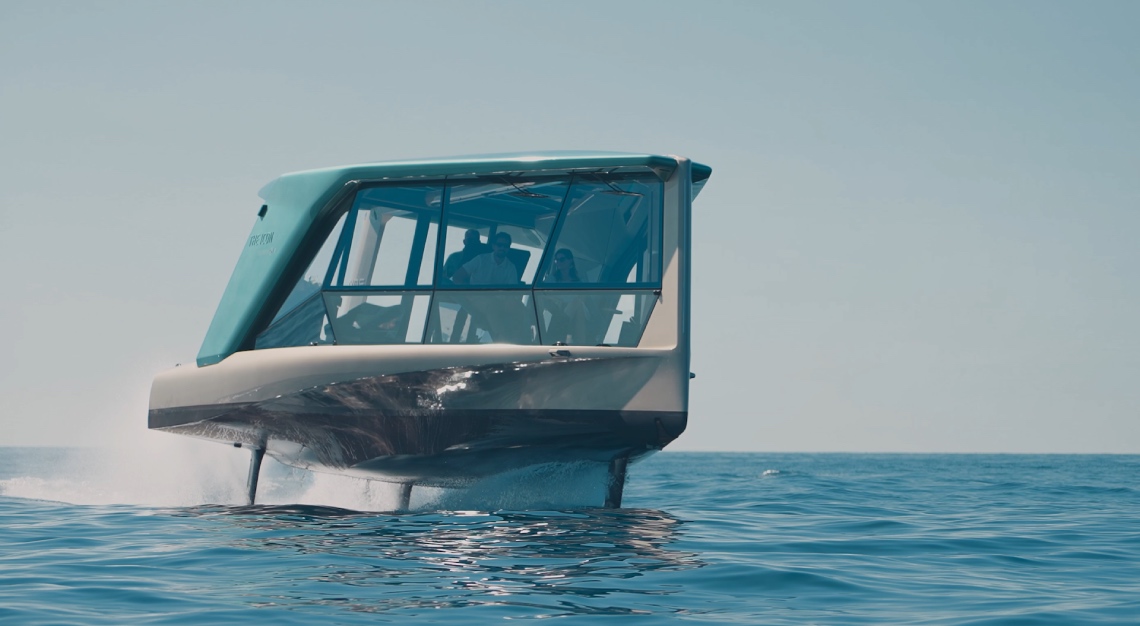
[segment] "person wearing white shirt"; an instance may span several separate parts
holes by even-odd
[[[519,297],[520,292],[508,292],[500,294],[489,294],[485,297],[469,299],[464,305],[472,315],[473,324],[487,332],[482,341],[520,343],[530,343],[534,335],[533,321],[527,325],[523,303]],[[453,283],[460,285],[514,286],[519,285],[519,271],[507,254],[512,242],[510,235],[505,232],[498,232],[493,239],[492,252],[479,255],[456,270],[452,278]]]
[[[494,238],[492,252],[479,255],[457,269],[452,277],[453,282],[457,284],[484,285],[516,285],[519,281],[518,270],[507,256],[507,252],[510,248],[512,241],[510,235],[505,232],[498,232]]]

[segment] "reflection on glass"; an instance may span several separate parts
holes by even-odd
[[[314,284],[310,296],[304,299],[285,314],[278,317],[273,324],[255,338],[255,349],[261,349],[310,345],[316,343],[331,343],[331,339],[325,332],[327,321],[324,304],[319,293],[319,286]],[[301,285],[308,284],[302,281]]]
[[[541,340],[543,345],[601,345],[636,347],[658,297],[650,291],[612,291],[540,290],[535,293],[536,303],[539,316]]]
[[[337,344],[398,344],[422,342],[430,297],[429,293],[363,294],[347,292],[326,292],[324,296],[331,321],[331,333]]]
[[[554,246],[557,254],[549,256],[543,273],[542,286],[569,281],[559,276],[558,255],[564,252],[573,256],[576,268],[575,282],[615,285],[624,284],[653,285],[660,281],[662,200],[661,182],[654,178],[636,178],[593,175],[575,176]]]
[[[436,293],[429,322],[428,343],[493,343],[538,344],[538,335],[533,304],[530,292],[494,291],[442,291]]]
[[[267,328],[255,337],[255,349],[310,345],[314,343],[332,342],[322,332],[326,323],[324,306],[319,294],[324,277],[343,227],[346,217],[342,214],[310,264],[293,288]]]
[[[434,264],[440,209],[428,206],[433,193],[439,195],[439,186],[384,186],[364,189],[357,194],[337,259],[335,286],[430,286],[434,276]]]

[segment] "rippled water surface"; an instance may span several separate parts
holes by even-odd
[[[0,624],[237,623],[364,624],[405,621],[452,623],[559,618],[647,623],[674,621],[755,624],[1140,624],[1140,458],[1132,456],[853,455],[663,453],[632,467],[623,510],[591,508],[601,497],[602,470],[591,467],[556,468],[501,478],[463,492],[417,491],[411,513],[385,513],[395,493],[384,485],[322,477],[267,464],[261,506],[225,505],[240,499],[244,457],[142,463],[99,451],[0,448]]]

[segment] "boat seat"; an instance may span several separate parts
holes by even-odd
[[[523,275],[529,261],[531,254],[529,251],[512,247],[507,252],[507,258],[515,265],[521,283],[523,281]]]

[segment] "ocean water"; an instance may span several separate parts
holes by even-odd
[[[401,622],[455,624],[559,618],[559,623],[916,624],[1140,624],[1140,456],[1106,456],[661,453],[631,468],[623,510],[601,510],[603,468],[588,466],[548,467],[486,481],[465,491],[418,490],[410,513],[392,513],[396,491],[388,485],[311,474],[266,461],[259,506],[240,506],[247,457],[239,451],[217,447],[136,451],[0,448],[0,624],[160,624],[181,623],[368,624]]]

